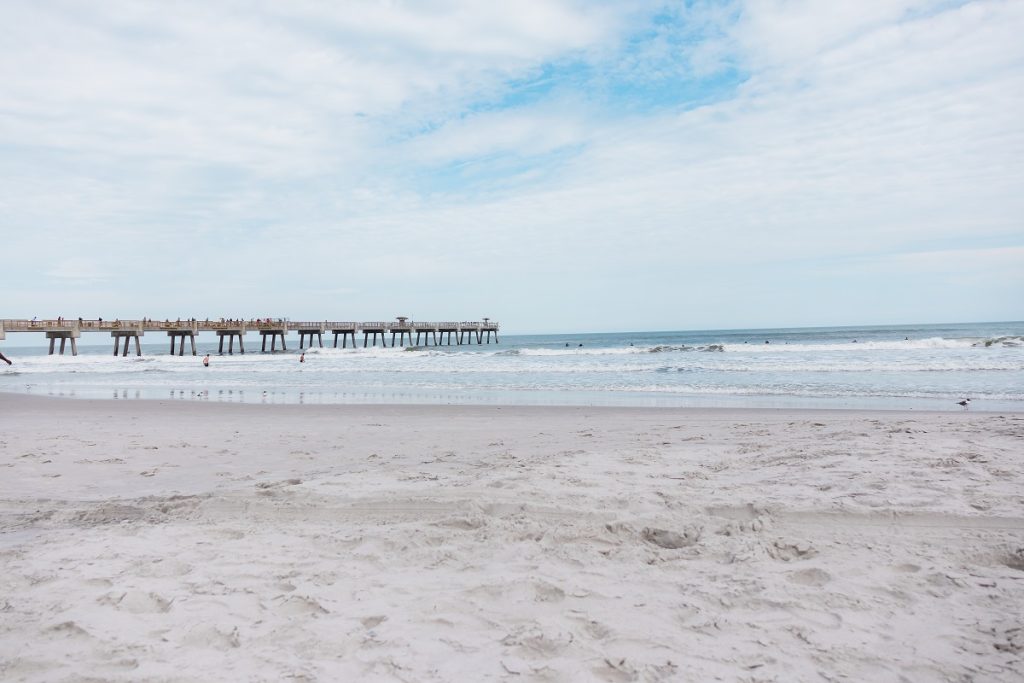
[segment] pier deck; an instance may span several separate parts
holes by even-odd
[[[59,354],[63,355],[67,340],[71,341],[72,354],[77,355],[77,340],[85,333],[108,333],[114,340],[114,354],[118,355],[122,338],[124,342],[123,356],[128,354],[128,342],[134,339],[136,354],[141,356],[140,338],[147,332],[165,332],[170,339],[170,353],[174,355],[175,341],[178,341],[178,355],[184,355],[186,337],[191,343],[192,355],[196,355],[195,337],[202,332],[213,332],[218,336],[222,353],[224,336],[229,338],[229,354],[234,352],[234,339],[238,339],[240,352],[244,353],[243,339],[247,332],[258,332],[263,339],[263,350],[266,351],[266,337],[272,337],[271,351],[276,351],[276,341],[280,337],[282,350],[286,350],[285,339],[289,332],[299,332],[301,350],[307,342],[312,348],[314,337],[323,348],[323,333],[334,333],[334,348],[338,347],[338,336],[342,337],[343,349],[350,338],[355,348],[357,334],[362,334],[364,348],[372,337],[374,347],[380,340],[381,346],[388,347],[386,335],[391,334],[391,346],[413,346],[413,332],[418,347],[422,333],[425,346],[437,346],[447,337],[447,345],[452,345],[452,334],[456,335],[456,345],[471,344],[475,336],[477,344],[490,343],[492,333],[497,344],[499,324],[485,317],[482,321],[418,322],[401,316],[394,321],[351,322],[347,321],[295,321],[269,318],[244,320],[226,319],[182,320],[122,319],[0,319],[0,340],[6,339],[6,333],[43,333],[50,342],[49,353],[54,354],[56,341],[60,340]]]

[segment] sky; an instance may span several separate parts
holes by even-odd
[[[4,0],[0,16],[0,317],[277,317],[342,320],[456,320],[497,319],[506,333],[654,330],[1021,320],[1024,309],[1024,1],[762,0],[709,2],[493,1],[72,1]]]

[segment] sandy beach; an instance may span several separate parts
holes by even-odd
[[[407,406],[276,406],[150,401],[88,401],[1,395],[0,404],[0,676],[5,681],[379,680],[384,681],[706,681],[1020,681],[1024,675],[1024,414],[891,412]]]

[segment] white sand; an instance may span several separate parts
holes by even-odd
[[[276,406],[45,399],[0,395],[0,680],[208,681],[213,680],[475,680],[1014,681],[1024,680],[1024,415],[560,408]]]

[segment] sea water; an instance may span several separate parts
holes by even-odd
[[[302,364],[294,333],[287,352],[216,355],[216,337],[199,335],[199,356],[169,356],[167,343],[143,343],[143,358],[112,356],[112,345],[89,345],[90,335],[84,335],[78,357],[49,355],[43,343],[18,347],[19,335],[10,333],[0,347],[16,364],[0,367],[0,391],[83,398],[160,399],[262,403],[419,403],[442,404],[782,407],[961,410],[957,402],[970,397],[970,410],[1024,410],[1024,322],[936,325],[505,336],[496,344],[403,348],[361,347],[306,349]],[[209,368],[199,361],[208,352],[212,354]],[[257,335],[249,335],[250,349],[257,345]]]

